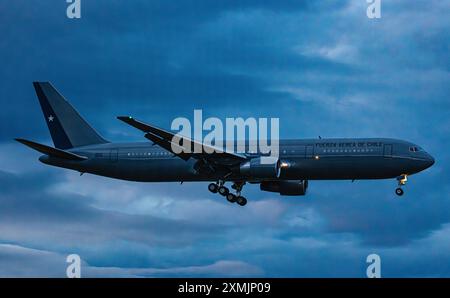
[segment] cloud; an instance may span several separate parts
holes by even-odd
[[[259,268],[240,261],[218,261],[212,264],[203,266],[190,266],[186,267],[162,268],[105,268],[93,267],[87,268],[87,276],[120,276],[141,277],[184,277],[188,276],[209,277],[233,277],[260,276],[263,271]]]
[[[450,83],[448,48],[449,32],[448,3],[444,1],[407,1],[383,2],[381,20],[368,20],[365,1],[199,1],[181,1],[176,6],[166,1],[89,1],[83,4],[82,20],[72,22],[65,17],[66,3],[39,2],[32,4],[22,0],[0,5],[1,32],[0,54],[3,58],[0,97],[2,101],[0,135],[0,244],[1,276],[61,276],[65,255],[75,252],[81,255],[88,276],[221,276],[230,274],[268,276],[364,276],[366,255],[376,252],[382,255],[384,276],[449,276],[448,259],[449,188],[448,120]],[[246,185],[244,192],[250,203],[243,209],[207,192],[205,183],[148,183],[136,183],[86,175],[46,166],[37,161],[39,154],[11,141],[16,136],[52,144],[31,84],[35,80],[51,80],[97,130],[113,141],[145,141],[140,134],[114,119],[117,114],[130,114],[167,129],[174,116],[191,117],[193,108],[202,108],[205,116],[226,117],[280,117],[282,138],[331,137],[397,137],[419,144],[436,157],[436,164],[430,169],[412,177],[401,200],[394,197],[395,181],[311,181],[307,197],[288,198],[260,191],[256,185]]]
[[[101,267],[91,266],[81,259],[80,269],[81,277],[155,277],[164,276],[179,277],[194,276],[222,277],[257,276],[262,274],[261,269],[241,261],[225,260],[221,260],[214,263],[202,266],[172,267],[174,268],[131,268],[109,267]],[[69,265],[66,261],[67,255],[60,254],[43,250],[32,249],[15,245],[4,244],[0,244],[0,256],[3,261],[0,271],[0,277],[66,277],[66,270]]]
[[[320,57],[334,61],[346,63],[346,62],[351,63],[359,60],[358,53],[357,49],[349,43],[344,41],[340,41],[335,44],[330,46],[312,46],[308,45],[304,48],[299,48],[298,50],[299,54],[314,57]]]
[[[68,193],[53,193],[46,190],[46,184],[50,181],[39,179],[40,174],[33,175],[26,177],[3,173],[1,181],[4,191],[0,196],[1,216],[0,238],[3,242],[24,243],[39,248],[51,242],[52,248],[65,250],[86,244],[99,245],[117,240],[144,243],[149,246],[160,245],[169,247],[179,245],[188,245],[210,233],[216,233],[221,224],[205,226],[183,220],[175,220],[146,215],[131,215],[113,211],[102,210],[91,206],[93,198],[85,197]]]

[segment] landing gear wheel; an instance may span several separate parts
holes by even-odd
[[[213,193],[217,193],[218,192],[218,188],[219,188],[217,184],[213,183],[212,183],[208,185],[208,190]]]
[[[218,193],[222,195],[223,196],[227,196],[229,192],[228,188],[224,186],[219,186],[218,191]]]
[[[399,187],[398,189],[397,187],[395,191],[396,195],[401,196],[405,193],[404,192],[403,189]]]
[[[228,193],[226,197],[227,200],[231,203],[235,203],[237,201],[237,197],[233,194],[232,193]]]
[[[241,196],[238,196],[236,200],[237,203],[241,206],[245,206],[247,203],[247,199]]]

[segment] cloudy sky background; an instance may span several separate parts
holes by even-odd
[[[82,1],[82,19],[69,21],[65,13],[67,3],[61,0],[37,1],[0,1],[0,101],[0,276],[65,276],[67,254],[76,253],[83,259],[82,276],[174,276],[365,277],[367,254],[378,253],[382,260],[382,276],[450,276],[450,189],[449,185],[450,81],[450,2],[436,0],[382,1],[382,19],[372,20],[366,18],[366,0],[342,1],[126,1],[110,0]],[[35,80],[51,81],[106,138],[113,141],[144,141],[140,134],[115,119],[116,115],[130,114],[167,129],[174,117],[193,117],[193,109],[203,109],[204,117],[280,117],[280,137],[292,138],[325,137],[391,137],[405,139],[421,145],[436,158],[436,165],[410,179],[401,200],[394,195],[396,181],[311,181],[307,197],[288,198],[259,191],[258,186],[247,186],[243,191],[250,203],[243,209],[207,192],[207,183],[177,184],[173,183],[147,184],[121,181],[44,166],[37,161],[39,154],[12,141],[15,136],[52,144],[31,84]]]

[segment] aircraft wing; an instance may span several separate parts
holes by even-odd
[[[201,159],[223,164],[237,164],[248,159],[245,155],[232,152],[228,152],[220,148],[204,144],[186,137],[178,135],[160,128],[145,123],[128,116],[119,116],[118,119],[144,132],[146,138],[177,156],[185,160],[190,158]],[[195,147],[202,148],[201,153],[195,153],[194,149]],[[183,148],[191,149],[188,151],[185,149],[183,153]],[[172,149],[176,149],[176,152]]]

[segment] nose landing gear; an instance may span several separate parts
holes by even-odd
[[[402,187],[403,186],[406,184],[407,180],[407,176],[408,175],[404,174],[402,175],[398,177],[397,176],[398,186],[395,191],[396,195],[401,196],[404,194]]]
[[[401,196],[405,193],[404,192],[402,188],[398,187],[395,191],[396,195]]]
[[[210,183],[208,186],[208,190],[213,193],[218,193],[223,196],[231,203],[235,203],[235,202],[241,206],[245,206],[247,203],[247,199],[240,195],[244,184],[246,183],[244,182],[235,182],[232,186],[232,188],[236,190],[236,194],[231,193],[228,188],[224,186],[225,181],[221,180],[219,182],[215,183]]]

